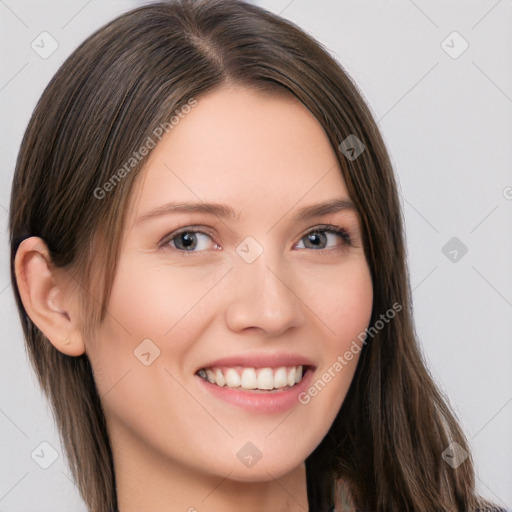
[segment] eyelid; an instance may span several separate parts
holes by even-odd
[[[351,230],[345,227],[340,226],[331,224],[321,224],[310,228],[304,232],[300,238],[300,240],[306,236],[311,233],[320,232],[326,232],[338,235],[342,240],[343,245],[350,246],[355,246]],[[330,250],[328,249],[319,249],[315,252],[320,252],[324,250]]]
[[[212,229],[202,225],[187,225],[179,228],[166,234],[158,243],[158,247],[165,247],[171,240],[179,235],[184,232],[188,232],[201,233],[205,234],[211,237],[214,242],[217,243],[214,239],[214,234]],[[184,250],[179,252],[185,252]],[[190,251],[193,252],[198,252],[196,251]]]
[[[307,229],[303,234],[302,237],[312,232],[321,231],[343,232],[347,234],[348,235],[350,235],[350,231],[348,228],[332,224],[319,224]]]

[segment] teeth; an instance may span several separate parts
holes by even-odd
[[[303,370],[302,366],[298,366],[300,367],[297,367],[295,379],[295,383],[299,383],[300,382],[302,378],[302,374]]]
[[[293,386],[295,383],[296,372],[296,368],[294,367],[292,367],[290,371],[287,374],[287,382],[289,386]]]
[[[236,388],[234,387],[239,387],[241,383],[241,379],[239,374],[238,373],[235,369],[229,368],[225,374],[225,382],[227,387]]]
[[[274,374],[274,384],[276,388],[286,387],[287,383],[287,372],[285,367],[279,367]]]
[[[208,381],[221,387],[240,388],[250,390],[256,389],[265,390],[280,389],[288,386],[290,387],[300,382],[303,376],[303,365],[288,367],[281,367],[274,369],[269,367],[257,369],[253,368],[213,368],[203,369],[198,372],[199,376]]]
[[[242,373],[241,380],[240,384],[242,388],[247,389],[256,389],[258,386],[258,381],[256,375],[255,369],[251,368],[245,368]]]
[[[223,387],[226,383],[224,376],[221,370],[219,369],[218,368],[215,372],[215,378],[214,383],[215,383],[220,386]]]
[[[274,374],[271,368],[264,368],[259,371],[257,379],[257,389],[269,390],[273,389],[275,384]]]

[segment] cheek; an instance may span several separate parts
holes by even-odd
[[[138,332],[145,331],[143,335],[161,338],[192,310],[194,306],[214,282],[213,276],[198,270],[183,269],[179,267],[173,268],[169,265],[132,265],[126,264],[119,269],[113,288],[109,306],[109,310],[128,331]]]
[[[364,260],[357,260],[338,269],[326,268],[317,273],[314,279],[310,279],[305,282],[303,294],[307,299],[308,305],[325,327],[327,346],[333,349],[341,350],[355,338],[367,327],[370,320],[373,306],[373,288],[371,276],[368,266]]]
[[[370,273],[368,267],[365,265],[358,267],[345,279],[343,283],[339,283],[339,296],[338,309],[335,304],[333,315],[336,322],[335,329],[339,334],[341,339],[346,343],[348,337],[351,343],[360,333],[365,330],[370,321],[373,307],[373,287]],[[336,311],[339,313],[336,318]]]
[[[141,258],[135,257],[120,258],[108,305],[106,317],[97,332],[94,340],[88,343],[87,352],[93,366],[96,383],[100,394],[108,392],[130,371],[132,375],[140,370],[141,360],[157,358],[148,368],[159,367],[164,359],[183,361],[194,347],[193,340],[199,339],[213,312],[213,307],[207,295],[230,267],[213,269],[157,263],[150,265],[141,263]]]
[[[373,287],[370,272],[366,262],[360,261],[345,267],[337,272],[326,272],[324,276],[316,275],[317,279],[322,276],[320,291],[312,293],[313,287],[307,296],[312,309],[320,320],[323,327],[321,362],[311,386],[301,398],[301,403],[308,405],[323,419],[324,428],[328,428],[336,415],[343,402],[354,375],[364,341],[364,333],[370,322],[373,305]]]
[[[120,262],[110,298],[108,310],[110,316],[109,329],[104,329],[105,335],[114,339],[129,339],[134,343],[143,339],[165,340],[165,344],[186,326],[188,330],[194,328],[195,309],[222,274],[222,269],[218,269],[214,272],[207,272],[205,268],[193,267],[187,268],[173,265],[158,263],[150,265],[137,264],[139,258],[126,258],[125,262]]]
[[[93,341],[88,347],[88,355],[93,368],[95,380],[109,426],[110,433],[114,438],[125,439],[127,429],[150,440],[163,440],[172,428],[178,438],[184,437],[195,426],[191,418],[181,416],[181,411],[190,401],[190,397],[180,384],[189,378],[187,361],[194,346],[194,340],[199,340],[207,322],[200,299],[215,281],[215,276],[207,275],[202,279],[196,273],[193,279],[190,270],[161,265],[136,265],[136,259],[132,262],[128,259],[120,261],[109,301],[108,312]],[[167,434],[162,434],[162,425],[167,429]]]

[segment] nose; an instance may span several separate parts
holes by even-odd
[[[293,327],[299,327],[304,321],[303,303],[296,288],[298,283],[293,279],[293,273],[275,258],[270,258],[267,251],[262,253],[254,262],[248,263],[241,258],[236,261],[235,266],[231,273],[231,283],[230,298],[226,311],[226,322],[231,331],[240,332],[247,329],[256,329],[262,331],[265,335],[274,337],[280,335]]]

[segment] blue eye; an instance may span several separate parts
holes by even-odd
[[[303,244],[304,247],[296,247],[301,248],[310,248],[323,250],[324,249],[336,248],[339,244],[338,240],[341,238],[343,247],[352,245],[352,241],[347,231],[341,228],[333,226],[318,226],[306,234],[301,240],[307,240],[306,244]],[[328,245],[329,241],[332,242],[330,246]]]
[[[204,251],[210,249],[220,249],[221,247],[213,241],[212,235],[198,228],[190,227],[186,227],[172,233],[164,238],[160,244],[161,248],[170,247],[184,253],[191,253]],[[342,246],[352,246],[353,244],[349,233],[344,229],[330,225],[324,225],[315,227],[303,236],[300,242],[293,248],[318,250],[333,249]]]
[[[209,241],[212,242],[210,235],[199,230],[187,228],[176,233],[172,233],[172,237],[166,239],[164,244],[167,245],[172,242],[172,246],[177,249],[186,252],[196,252],[208,249]],[[213,244],[217,247],[217,244]]]

